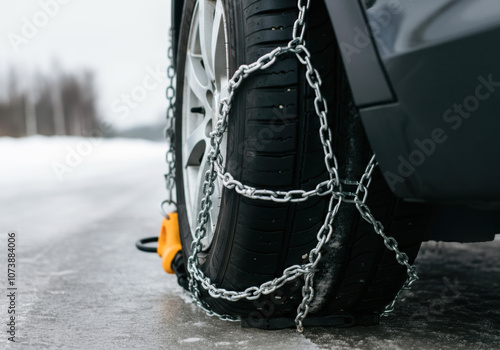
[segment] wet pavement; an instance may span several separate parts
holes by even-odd
[[[302,335],[293,330],[269,331],[242,328],[236,323],[227,323],[206,316],[189,301],[189,297],[176,284],[175,277],[164,274],[158,255],[138,252],[133,243],[139,238],[158,234],[161,221],[157,206],[165,194],[161,175],[165,170],[162,160],[163,145],[150,143],[134,143],[127,145],[105,145],[62,182],[56,180],[52,172],[46,172],[50,159],[40,160],[32,167],[2,159],[5,169],[23,172],[23,176],[2,177],[0,211],[0,252],[6,252],[6,230],[16,230],[18,237],[18,256],[16,322],[16,344],[8,343],[6,332],[0,332],[0,346],[7,348],[71,348],[94,349],[122,348],[169,349],[406,349],[500,349],[500,240],[473,245],[425,243],[417,261],[420,280],[403,297],[393,315],[383,319],[379,326],[344,329],[308,328]],[[0,299],[0,322],[7,323],[7,297]],[[115,156],[116,149],[122,150],[128,147],[135,150],[134,154]],[[2,272],[0,288],[6,287],[6,274]],[[0,141],[0,155],[4,151]]]

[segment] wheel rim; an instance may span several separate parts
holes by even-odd
[[[227,47],[227,29],[222,0],[199,0],[195,6],[188,41],[187,48],[182,111],[182,138],[183,182],[188,220],[193,239],[198,222],[197,218],[201,208],[201,201],[204,197],[203,188],[205,174],[209,168],[208,155],[211,149],[209,133],[215,128],[221,97],[227,89],[227,85],[229,73]],[[209,248],[217,226],[223,188],[221,180],[217,179],[214,185],[214,192],[211,197],[212,207],[209,213],[209,219],[206,227],[207,231],[202,243],[204,249]],[[222,141],[221,148],[224,158],[227,143],[225,136]]]

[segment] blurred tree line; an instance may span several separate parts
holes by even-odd
[[[49,77],[39,73],[27,81],[11,69],[6,80],[0,78],[3,83],[3,92],[0,96],[0,136],[23,137],[37,134],[44,135],[84,135],[91,130],[99,128],[96,96],[94,88],[94,76],[92,72],[86,71],[78,74],[70,73],[57,73]]]

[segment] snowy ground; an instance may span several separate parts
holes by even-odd
[[[172,276],[163,274],[158,256],[138,252],[133,245],[138,238],[157,234],[161,220],[157,207],[164,195],[162,174],[165,170],[163,159],[165,145],[137,140],[107,140],[99,142],[76,138],[51,138],[36,137],[19,140],[0,138],[0,259],[5,265],[8,230],[16,230],[18,235],[18,295],[16,309],[17,343],[7,348],[74,348],[97,349],[111,348],[220,349],[464,349],[499,349],[500,340],[500,241],[471,245],[426,243],[417,262],[421,278],[398,306],[396,312],[376,327],[345,329],[309,329],[301,336],[293,330],[265,331],[240,328],[238,324],[226,323],[206,316],[190,303]],[[0,344],[6,345],[7,298],[0,296]],[[6,282],[6,265],[0,271],[0,288],[5,296]]]

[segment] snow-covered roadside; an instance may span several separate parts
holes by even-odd
[[[163,162],[166,147],[164,143],[130,139],[94,139],[78,137],[54,137],[35,136],[26,138],[0,138],[0,188],[6,191],[25,186],[32,187],[33,184],[47,186],[62,186],[66,183],[79,182],[90,177],[103,176],[110,173],[122,171],[155,161],[159,164]]]
[[[48,137],[37,136],[20,139],[8,138],[0,138],[0,229],[17,229],[25,235],[29,232],[33,233],[29,247],[34,247],[53,237],[63,236],[77,225],[84,225],[110,217],[124,205],[128,205],[138,196],[151,199],[143,205],[148,206],[148,211],[157,213],[159,204],[165,197],[163,174],[166,170],[164,158],[166,147],[164,143],[130,139],[92,139],[77,137]]]
[[[35,341],[33,348],[47,347],[64,334],[66,325],[72,322],[73,317],[67,317],[57,332],[44,331],[45,336],[37,338],[35,333],[44,321],[53,317],[63,318],[66,313],[81,313],[88,309],[78,304],[81,299],[74,290],[79,282],[60,282],[75,277],[85,285],[99,286],[100,272],[108,273],[104,280],[112,280],[115,271],[122,269],[122,265],[113,261],[126,254],[125,261],[137,259],[134,243],[139,237],[157,234],[162,219],[157,208],[165,196],[163,174],[166,168],[164,158],[166,144],[132,139],[91,139],[71,137],[42,137],[38,136],[20,139],[0,138],[0,232],[15,231],[18,238],[17,251],[20,268],[18,285],[23,297],[18,300],[16,316],[20,326],[19,336],[24,343]],[[79,341],[85,338],[80,330],[85,327],[85,321],[78,321]],[[100,264],[110,253],[117,252],[110,262]],[[0,239],[0,251],[6,251],[6,239]],[[47,298],[55,297],[55,306],[47,307]],[[59,179],[54,166],[66,170]],[[96,269],[91,275],[86,275],[93,261]],[[110,287],[98,289],[98,296],[108,291]],[[73,257],[76,262],[68,263]]]

